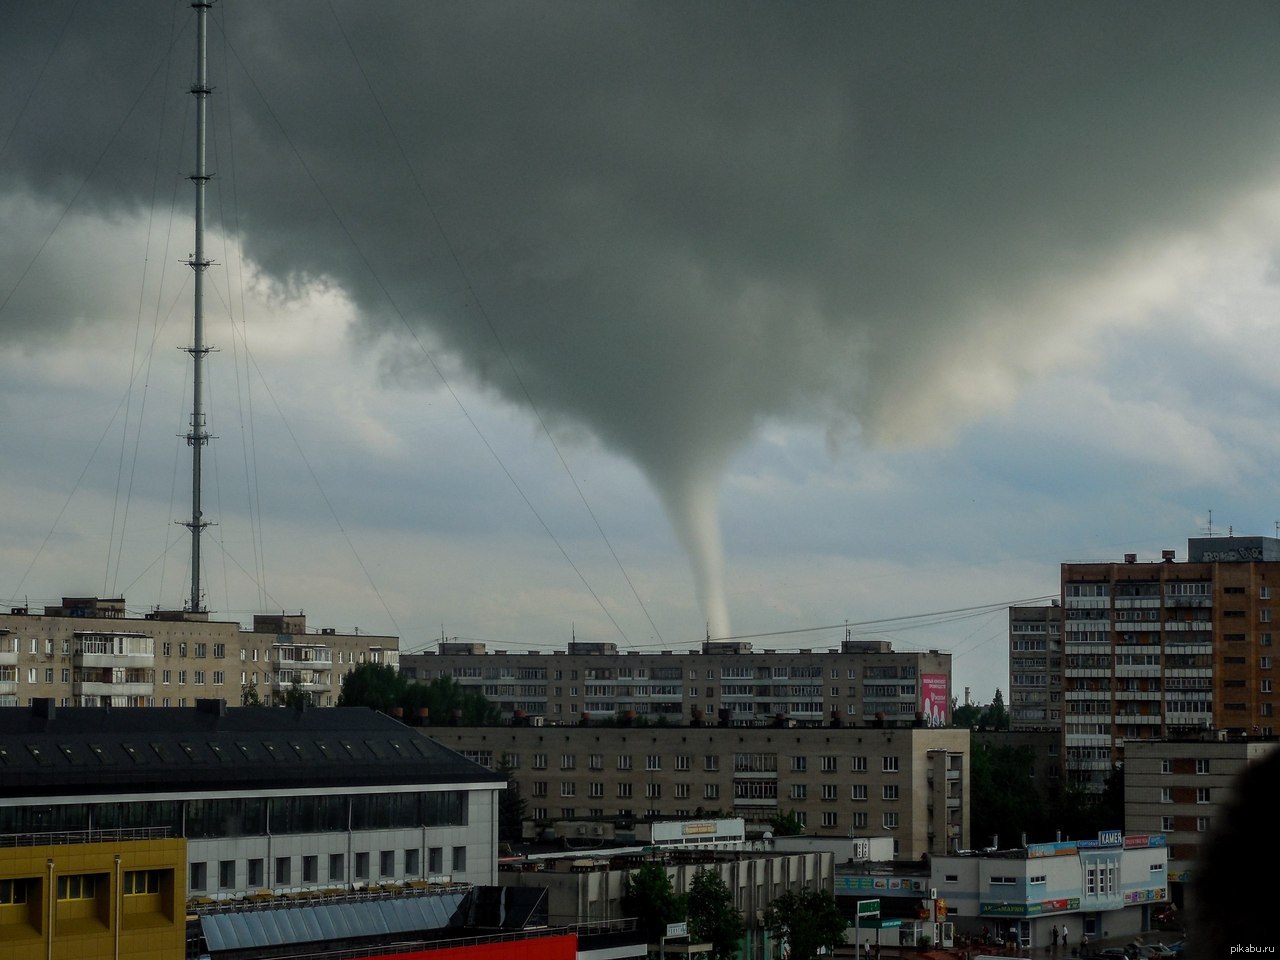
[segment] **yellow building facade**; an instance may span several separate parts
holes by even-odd
[[[13,960],[86,960],[90,957],[141,960],[175,960],[185,954],[186,840],[169,838],[132,839],[127,832],[96,831],[19,837],[0,837],[0,939],[4,956]]]

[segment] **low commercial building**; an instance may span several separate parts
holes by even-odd
[[[289,709],[255,707],[227,708],[223,701],[202,701],[194,708],[62,708],[40,699],[30,708],[0,708],[0,835],[161,827],[186,842],[186,892],[195,899],[226,899],[259,893],[278,894],[414,882],[496,883],[496,799],[505,779],[414,733],[395,720],[363,708]]]
[[[1078,946],[1085,935],[1092,940],[1138,934],[1153,929],[1152,912],[1168,901],[1167,849],[1163,834],[1126,835],[1118,829],[1101,833],[1097,839],[1034,844],[1016,849],[935,857],[931,863],[931,888],[945,905],[945,917],[955,924],[956,932],[979,936],[983,931],[1031,950],[1051,946],[1053,927],[1070,930],[1069,946]]]
[[[0,835],[0,943],[7,960],[65,960],[87,957],[129,957],[138,960],[170,960],[182,956],[186,934],[185,896],[186,842],[155,828],[136,830],[67,831],[54,834],[28,833]]]

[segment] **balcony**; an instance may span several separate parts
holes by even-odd
[[[124,697],[146,697],[154,694],[154,684],[150,682],[113,682],[86,681],[73,683],[72,692],[75,698],[88,697],[105,697],[109,698]]]

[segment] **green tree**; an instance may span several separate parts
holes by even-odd
[[[683,920],[686,915],[685,897],[676,896],[670,879],[661,863],[650,861],[626,876],[621,904],[624,913],[637,918],[637,925],[649,943],[657,943],[665,933],[667,924]]]
[[[314,705],[314,698],[311,692],[303,690],[297,680],[294,680],[285,695],[284,706],[296,709],[302,709]]]
[[[389,712],[394,707],[400,705],[404,692],[405,683],[394,668],[386,664],[366,663],[358,666],[343,677],[338,706],[343,707],[365,706],[382,712]]]
[[[710,960],[732,960],[737,954],[743,931],[742,914],[735,908],[733,894],[719,874],[711,870],[700,870],[693,876],[687,898],[690,940],[711,945]]]
[[[1004,703],[1002,691],[997,687],[991,704],[983,713],[981,725],[994,730],[1009,730],[1009,715]]]
[[[993,836],[1000,835],[1007,847],[1016,842],[1024,831],[1032,842],[1040,838],[1045,829],[1043,805],[1035,786],[1033,775],[1035,756],[1033,748],[1026,746],[994,745],[975,736],[971,739],[970,762],[970,829],[973,844],[978,847],[990,845]]]
[[[773,901],[765,911],[764,926],[774,938],[788,943],[790,960],[813,960],[823,951],[834,953],[837,948],[845,944],[846,919],[839,909],[832,892],[807,889],[797,892],[788,891]]]
[[[769,821],[771,830],[774,835],[779,837],[803,835],[805,828],[804,824],[797,813],[793,811],[780,811],[771,817]]]
[[[241,706],[263,706],[262,702],[256,686],[256,680],[254,680],[242,685]]]
[[[522,838],[522,827],[527,805],[521,793],[520,787],[511,767],[504,760],[496,770],[507,779],[507,788],[500,792],[498,820],[499,841],[506,843],[518,843]]]

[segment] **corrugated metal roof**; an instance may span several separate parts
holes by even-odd
[[[313,905],[292,905],[282,908],[210,914],[200,917],[202,933],[211,952],[405,934],[441,930],[455,924],[455,919],[469,894],[466,890],[446,892],[426,897],[401,897],[379,900]]]

